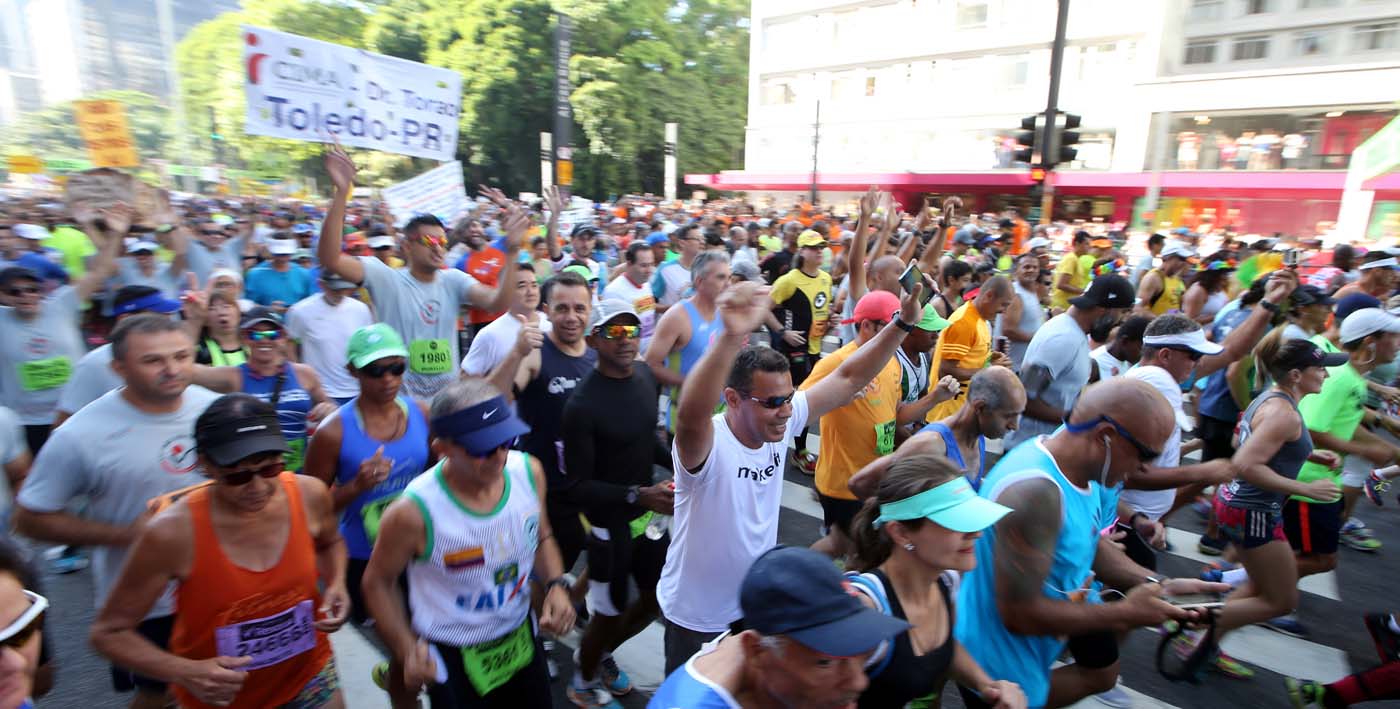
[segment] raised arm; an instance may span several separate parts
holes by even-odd
[[[851,246],[848,252],[847,297],[857,300],[866,293],[866,253],[868,241],[868,224],[879,194],[872,185],[859,201],[860,212]]]
[[[555,262],[562,258],[558,228],[561,213],[567,204],[557,186],[550,186],[544,192],[545,206],[549,213],[546,229],[546,239],[550,261]]]
[[[334,194],[323,222],[317,247],[317,257],[323,269],[355,283],[363,283],[365,275],[363,264],[356,258],[342,252],[342,238],[347,204],[352,195],[356,166],[337,141],[325,154],[325,166],[334,186]]]
[[[1277,307],[1291,294],[1298,284],[1296,272],[1281,270],[1272,273],[1261,303],[1255,306],[1248,317],[1228,334],[1221,344],[1224,349],[1221,353],[1204,357],[1196,364],[1195,373],[1196,377],[1204,377],[1248,355],[1259,341],[1269,331],[1274,312],[1265,307],[1264,302]]]
[[[858,348],[833,372],[807,390],[809,410],[809,420],[814,420],[826,412],[849,402],[876,376],[894,354],[908,332],[901,327],[901,322],[911,328],[921,317],[921,308],[918,297],[922,290],[923,284],[916,284],[913,291],[905,294],[901,300],[901,309],[875,338]]]
[[[531,225],[531,218],[528,211],[513,205],[503,219],[502,226],[506,233],[505,261],[497,280],[498,286],[492,288],[479,283],[473,285],[468,295],[468,302],[481,309],[491,312],[501,312],[509,309],[516,294],[515,287],[506,285],[515,283],[519,252],[525,235]]]

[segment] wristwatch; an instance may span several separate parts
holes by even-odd
[[[637,505],[640,495],[640,486],[634,485],[628,487],[625,496],[625,501],[629,504]]]
[[[1260,306],[1267,311],[1275,314],[1279,313],[1281,309],[1279,305],[1277,304],[1266,301],[1260,301]]]
[[[900,329],[907,333],[911,333],[915,326],[913,323],[906,323],[900,318],[896,316],[893,320],[893,323]]]
[[[564,575],[551,580],[545,584],[544,590],[546,594],[551,591],[554,587],[558,586],[564,588],[566,592],[570,592],[571,588],[569,581]]]

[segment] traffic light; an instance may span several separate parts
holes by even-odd
[[[1062,163],[1072,162],[1077,156],[1077,149],[1073,147],[1080,141],[1080,133],[1074,129],[1078,128],[1081,124],[1081,117],[1075,114],[1067,113],[1062,113],[1063,121],[1057,121],[1055,136],[1052,166]]]
[[[1044,182],[1046,178],[1046,171],[1043,167],[1035,166],[1030,171],[1030,179],[1035,183],[1039,184]]]
[[[1033,163],[1036,155],[1036,142],[1039,131],[1036,125],[1041,116],[1037,114],[1022,118],[1020,125],[1020,131],[1016,135],[1016,142],[1022,147],[1013,153],[1014,162],[1029,164]]]

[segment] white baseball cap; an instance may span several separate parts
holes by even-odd
[[[1359,270],[1366,270],[1378,268],[1388,268],[1395,269],[1400,266],[1400,262],[1394,256],[1362,263],[1358,267]],[[15,226],[17,230],[19,225]]]
[[[300,246],[295,241],[289,240],[270,240],[268,248],[268,252],[273,255],[294,255]]]
[[[50,235],[48,231],[42,227],[32,224],[13,224],[12,229],[15,235],[25,239],[36,240],[48,239]]]
[[[1177,242],[1173,242],[1166,245],[1160,254],[1163,259],[1172,256],[1176,256],[1185,259],[1194,256],[1195,252],[1188,246]]]
[[[153,253],[158,250],[158,246],[155,242],[140,240],[136,240],[126,246],[126,253],[130,254],[134,254],[142,252],[148,252]]]
[[[396,243],[395,237],[387,235],[382,235],[369,238],[366,243],[371,249],[386,248],[392,248]]]
[[[1355,311],[1345,318],[1340,327],[1340,342],[1345,343],[1350,343],[1379,332],[1400,332],[1400,318],[1379,308],[1364,308]]]
[[[1038,236],[1030,239],[1026,245],[1027,250],[1030,250],[1038,248],[1044,248],[1050,246],[1052,243],[1050,239]]]

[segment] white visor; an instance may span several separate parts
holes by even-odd
[[[1204,355],[1214,355],[1223,351],[1223,347],[1219,344],[1208,341],[1202,329],[1197,329],[1189,332],[1177,333],[1166,335],[1144,336],[1143,341],[1144,346],[1165,347],[1184,347]]]

